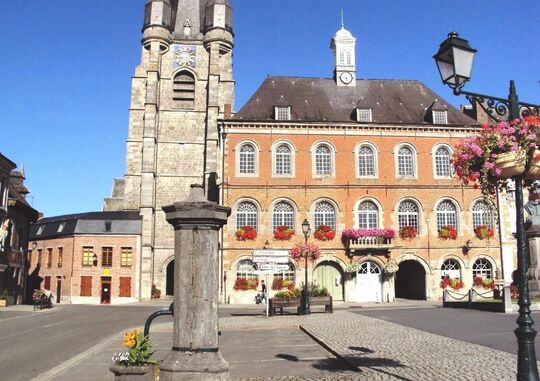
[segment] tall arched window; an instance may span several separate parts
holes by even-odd
[[[441,268],[441,276],[444,277],[448,277],[451,279],[461,279],[461,272],[459,263],[455,260],[453,259],[449,259],[445,261],[444,262]]]
[[[401,202],[398,208],[398,224],[399,230],[407,226],[411,226],[415,228],[418,233],[419,231],[419,210],[417,205],[414,201],[406,200]]]
[[[493,218],[492,211],[488,204],[484,201],[477,201],[473,206],[472,211],[473,229],[481,225],[485,225],[491,229],[493,225]]]
[[[256,155],[254,146],[250,144],[244,144],[240,147],[239,162],[239,174],[255,174],[256,162]]]
[[[294,209],[289,203],[285,202],[278,202],[274,207],[272,217],[273,221],[272,224],[274,232],[278,226],[287,226],[294,229]]]
[[[358,152],[358,169],[359,173],[358,173],[360,177],[375,176],[375,156],[372,148],[368,146],[364,145],[365,146],[361,146]]]
[[[258,230],[258,212],[257,208],[255,204],[251,202],[242,202],[237,206],[236,213],[236,228],[240,229],[245,226],[251,226]]]
[[[316,204],[314,210],[314,221],[315,229],[322,225],[330,226],[335,231],[335,221],[336,219],[334,206],[330,203],[325,201],[321,201]]]
[[[285,280],[295,283],[295,270],[294,266],[291,261],[288,263],[289,267],[289,268],[279,273],[275,273],[273,276],[274,279],[278,279]]]
[[[291,150],[289,146],[285,144],[281,144],[276,148],[275,153],[275,174],[281,175],[288,174],[292,174],[291,161]]]
[[[358,222],[359,228],[378,228],[379,224],[379,212],[378,208],[374,202],[370,201],[365,201],[359,204],[358,211]]]
[[[258,275],[254,272],[258,269],[255,263],[248,259],[245,259],[240,261],[237,266],[236,277],[238,278],[242,278],[250,280],[258,280]]]
[[[456,206],[450,201],[446,200],[439,203],[436,213],[437,219],[437,230],[445,226],[453,226],[457,231],[457,213]]]
[[[315,175],[332,175],[332,153],[330,148],[326,145],[323,144],[316,147],[315,154]]]
[[[187,109],[194,109],[195,97],[195,79],[192,73],[188,71],[182,71],[175,76],[173,80],[173,103],[174,107],[178,108]]]
[[[493,279],[492,269],[492,265],[491,264],[488,260],[484,259],[477,259],[474,263],[472,267],[472,271],[473,277],[481,277],[485,279]]]
[[[451,177],[452,173],[451,162],[450,163],[451,154],[450,150],[446,147],[442,146],[444,147],[440,147],[436,150],[435,157],[435,173],[437,177]]]
[[[414,156],[413,152],[411,148],[407,146],[401,146],[398,151],[397,163],[398,169],[397,167],[398,176],[411,177],[415,176],[415,169]]]

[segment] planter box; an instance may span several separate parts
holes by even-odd
[[[497,177],[504,180],[524,173],[527,159],[524,150],[504,153],[498,155],[497,159],[495,161],[495,167],[501,169],[501,174]],[[540,179],[540,165],[537,160],[533,160],[530,170],[526,173],[526,177],[530,179]],[[540,151],[536,150],[534,156],[540,154]]]
[[[114,364],[110,366],[109,370],[114,374],[114,381],[155,381],[159,379],[159,369],[157,365],[135,366],[126,366]]]
[[[282,316],[283,314],[283,308],[292,307],[296,307],[298,310],[299,306],[300,308],[301,302],[300,298],[291,298],[287,299],[277,298],[274,297],[269,300],[269,312],[270,316],[274,316],[275,314],[275,309],[279,308]]]
[[[310,307],[313,306],[324,306],[325,308],[325,312],[329,313],[333,313],[333,307],[332,296],[323,296],[319,297],[310,297],[309,299]]]

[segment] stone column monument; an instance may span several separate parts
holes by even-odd
[[[218,254],[218,233],[230,214],[230,209],[208,201],[205,197],[202,185],[192,185],[190,194],[185,201],[163,207],[167,221],[175,228],[174,281],[174,313],[173,348],[160,365],[160,381],[202,381],[229,380],[228,364],[221,355],[218,348],[218,319],[219,277]]]
[[[530,200],[525,204],[524,208],[529,215],[526,222],[531,226],[526,230],[526,234],[528,241],[528,267],[527,274],[529,289],[531,296],[535,296],[540,294],[540,195],[537,188],[530,196]]]

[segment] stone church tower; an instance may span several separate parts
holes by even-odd
[[[221,150],[217,120],[230,116],[234,100],[234,83],[232,71],[233,34],[232,29],[232,9],[228,0],[148,0],[145,7],[140,65],[136,67],[132,82],[131,102],[126,154],[126,171],[124,181],[116,179],[112,197],[105,200],[104,210],[119,209],[139,211],[143,218],[141,248],[141,299],[150,298],[152,283],[165,293],[167,266],[174,256],[174,239],[172,227],[166,221],[162,206],[186,199],[191,183],[203,183],[210,200],[219,201],[218,185],[221,177]]]

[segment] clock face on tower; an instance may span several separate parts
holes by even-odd
[[[353,75],[351,73],[347,72],[344,72],[340,74],[339,79],[345,84],[349,84],[351,83],[353,79]]]
[[[181,46],[177,45],[173,47],[174,56],[173,60],[176,67],[188,67],[195,68],[195,48],[192,46]]]

